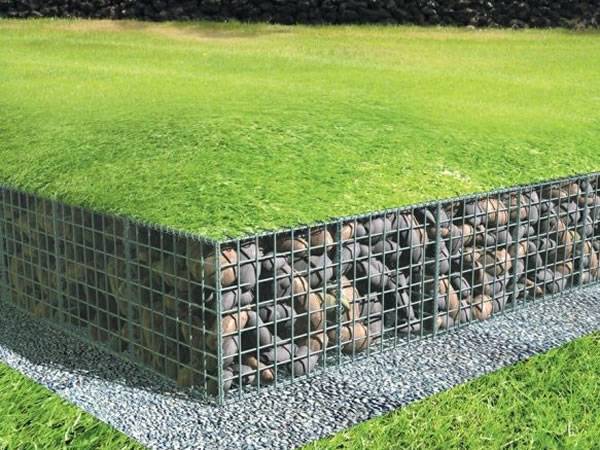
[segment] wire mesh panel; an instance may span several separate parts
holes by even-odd
[[[194,237],[161,230],[123,218],[99,214],[82,208],[62,204],[13,190],[2,189],[1,203],[2,262],[5,269],[3,298],[20,308],[134,361],[182,385],[195,385],[208,393],[217,394],[219,389],[217,337],[220,333],[216,300],[218,294],[215,274],[214,245]]]
[[[461,327],[546,296],[596,281],[599,275],[600,237],[600,204],[598,175],[594,174],[386,211],[221,243],[223,266],[223,390],[235,392],[238,396],[270,384],[279,384],[392,347]]]
[[[334,220],[330,222],[217,242],[51,201],[6,188],[2,189],[0,264],[3,299],[31,313],[152,370],[184,386],[191,386],[221,403],[266,386],[287,383],[377,352],[456,329],[547,296],[597,281],[600,275],[600,175],[593,174]]]

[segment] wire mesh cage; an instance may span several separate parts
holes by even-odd
[[[393,347],[462,327],[546,296],[596,281],[599,275],[600,228],[598,224],[600,207],[598,174],[578,177],[390,210],[220,243],[223,335],[223,391],[240,398],[244,392],[260,390],[264,385],[292,382],[301,377]]]
[[[196,385],[207,393],[218,393],[217,335],[216,282],[209,255],[214,252],[214,245],[195,237],[166,231],[122,218],[96,213],[83,208],[66,205],[10,189],[1,189],[2,211],[0,229],[2,235],[3,299],[30,313],[102,346],[112,352],[130,359],[184,385]],[[198,266],[205,268],[199,273]]]
[[[600,179],[597,173],[340,219],[323,223],[219,242],[55,202],[7,188],[2,188],[0,226],[3,299],[39,317],[186,386],[191,386],[220,403],[269,386],[284,384],[398,345],[453,330],[556,293],[597,281],[600,275]]]

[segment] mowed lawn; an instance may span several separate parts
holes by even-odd
[[[576,340],[564,346],[411,405],[382,417],[374,419],[307,446],[305,450],[344,449],[450,448],[488,449],[511,448],[559,448],[596,449],[600,440],[600,333]],[[95,449],[139,449],[140,445],[9,368],[0,364],[0,449],[56,449],[60,448]]]
[[[5,365],[0,363],[0,450],[20,450],[41,449],[56,450],[60,449],[103,450],[143,450],[142,446],[135,441],[69,403]]]
[[[569,343],[564,346],[418,402],[385,416],[368,421],[332,437],[307,446],[304,450],[347,449],[513,449],[598,449],[600,441],[600,334],[596,333]]]
[[[435,28],[354,26],[336,27],[293,27],[259,24],[159,23],[63,20],[0,20],[0,182],[70,202],[128,215],[219,238],[459,194],[600,169],[600,32],[483,30]]]

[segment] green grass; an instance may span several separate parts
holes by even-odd
[[[125,214],[218,238],[447,196],[600,169],[600,33],[557,30],[526,31],[364,26],[324,27],[291,27],[259,24],[161,23],[59,20],[0,21],[0,181],[74,203]]]
[[[575,341],[557,349],[416,403],[385,416],[368,421],[332,437],[307,446],[304,450],[331,449],[406,449],[429,448],[496,449],[507,448],[548,449],[568,448],[573,449],[600,449],[600,334],[595,334]]]
[[[574,341],[562,347],[416,403],[380,418],[373,419],[327,439],[308,445],[305,450],[330,449],[459,448],[487,449],[506,448],[570,448],[595,449],[600,441],[600,333]],[[61,448],[102,449],[140,449],[138,444],[7,367],[0,364],[0,449]]]
[[[15,450],[45,449],[54,450],[63,449],[102,450],[141,450],[143,447],[118,431],[60,398],[46,389],[4,365],[0,364],[0,450]]]

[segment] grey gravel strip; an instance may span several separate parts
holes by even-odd
[[[155,449],[214,448],[224,449],[287,448],[298,446],[513,363],[600,329],[600,285],[540,302],[440,337],[415,343],[276,390],[270,389],[220,408],[175,392],[171,385],[132,365],[74,340],[42,323],[34,321],[0,301],[0,359],[74,403],[150,447]]]

